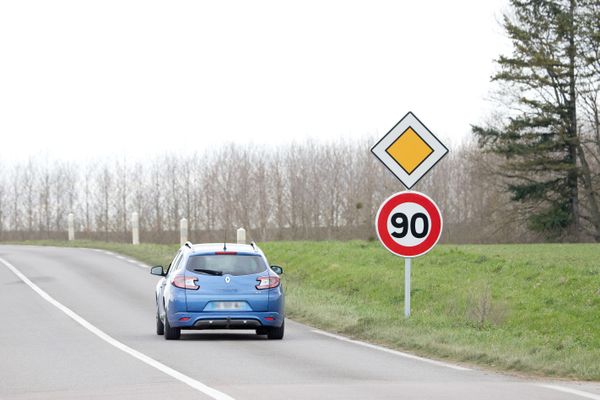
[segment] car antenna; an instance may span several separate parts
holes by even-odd
[[[226,244],[227,240],[226,239],[227,235],[227,231],[225,229],[225,238],[224,242],[223,251],[227,251]]]

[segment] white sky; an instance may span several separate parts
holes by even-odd
[[[0,160],[22,160],[32,155],[74,160],[113,155],[137,159],[159,153],[201,150],[222,142],[275,144],[310,138],[321,140],[384,134],[410,109],[443,141],[451,145],[470,133],[470,124],[483,121],[491,108],[486,100],[490,87],[489,78],[495,69],[493,59],[510,48],[499,24],[507,0],[433,1],[198,1],[31,1],[0,1]]]

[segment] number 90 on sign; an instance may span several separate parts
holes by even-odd
[[[383,203],[377,215],[376,227],[378,235],[383,245],[394,254],[406,257],[415,257],[423,254],[430,250],[437,242],[441,236],[442,220],[439,209],[435,203],[427,196],[417,192],[401,192],[392,196]]]
[[[415,246],[421,243],[428,235],[430,226],[430,220],[426,210],[421,206],[415,203],[404,203],[394,208],[388,221],[388,230],[396,242],[404,246]]]

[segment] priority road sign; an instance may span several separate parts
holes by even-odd
[[[439,240],[441,235],[443,222],[440,210],[433,200],[422,193],[411,191],[404,191],[393,195],[383,202],[379,209],[376,219],[376,230],[381,243],[391,252],[396,255],[410,258],[422,255],[432,249]]]
[[[409,112],[370,150],[409,190],[449,152],[444,145],[412,112]]]

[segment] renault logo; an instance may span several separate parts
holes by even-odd
[[[229,284],[231,280],[232,279],[228,276],[226,276],[225,279],[225,283]]]

